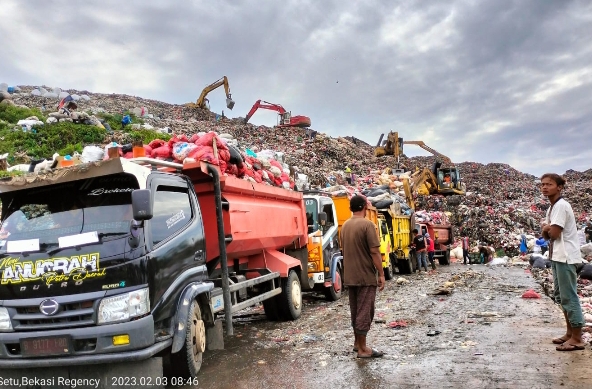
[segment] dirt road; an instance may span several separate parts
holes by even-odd
[[[273,323],[266,321],[261,309],[252,311],[248,316],[235,320],[235,337],[226,337],[226,350],[207,352],[199,379],[199,388],[313,388],[326,387],[361,388],[591,388],[592,354],[590,350],[566,353],[557,352],[549,340],[562,334],[562,314],[547,296],[540,299],[521,299],[521,293],[530,288],[541,291],[530,275],[522,268],[491,268],[481,265],[466,266],[454,265],[439,268],[437,274],[404,276],[410,282],[398,284],[395,277],[378,297],[375,323],[369,335],[369,344],[385,352],[382,359],[357,359],[352,350],[352,332],[349,323],[349,310],[347,294],[338,303],[329,303],[317,296],[306,296],[303,315],[297,322]],[[449,295],[430,295],[446,283],[452,291]],[[389,326],[393,321],[403,325],[396,328]]]

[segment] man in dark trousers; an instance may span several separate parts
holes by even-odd
[[[561,195],[566,183],[565,179],[557,174],[548,173],[541,176],[541,193],[549,199],[551,206],[547,211],[545,222],[543,223],[542,234],[544,238],[549,240],[549,258],[552,263],[552,267],[554,291],[553,296],[555,301],[561,308],[564,314],[566,325],[566,333],[561,337],[552,340],[552,343],[557,344],[556,351],[569,351],[584,350],[586,345],[582,338],[582,328],[585,324],[577,289],[577,265],[582,263],[582,259],[574,214],[571,206]]]
[[[426,272],[428,271],[427,266],[427,246],[426,241],[424,236],[419,234],[417,229],[414,229],[413,232],[414,237],[413,240],[413,247],[415,248],[417,260],[417,268],[420,274],[421,272],[421,267],[423,266]]]
[[[463,256],[463,264],[466,265],[468,260],[469,265],[470,264],[469,249],[470,247],[469,240],[468,236],[464,235],[461,240],[462,244]]]
[[[374,317],[376,293],[384,289],[385,280],[380,251],[380,244],[374,224],[365,218],[367,209],[367,199],[363,196],[353,196],[350,201],[350,209],[353,213],[352,217],[343,224],[340,238],[342,245],[344,271],[343,273],[344,285],[348,286],[352,326],[354,330],[355,339],[354,348],[358,358],[371,358],[382,357],[383,353],[367,346],[366,341],[367,335]]]

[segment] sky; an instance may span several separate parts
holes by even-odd
[[[582,170],[592,168],[592,1],[547,0],[417,1],[407,0],[317,0],[115,1],[3,0],[0,9],[0,81],[13,85],[43,85],[102,93],[120,93],[180,104],[195,101],[205,86],[227,75],[235,105],[233,111],[226,109],[223,87],[208,94],[212,111],[243,118],[257,99],[283,105],[291,114],[310,116],[313,129],[336,136],[354,136],[374,145],[382,132],[397,131],[406,140],[420,140],[456,162],[506,163],[524,172],[539,175],[548,171],[562,173],[569,169]],[[250,120],[254,124],[276,125],[277,113],[260,109]],[[415,145],[404,146],[407,156],[430,155]]]

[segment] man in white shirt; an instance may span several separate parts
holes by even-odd
[[[549,240],[549,258],[552,262],[552,266],[554,286],[554,301],[561,306],[566,322],[566,335],[552,340],[553,344],[558,344],[556,351],[567,351],[584,350],[585,344],[582,340],[582,328],[585,324],[577,292],[577,280],[576,265],[582,262],[574,214],[570,204],[560,196],[565,184],[565,180],[557,174],[548,173],[541,176],[541,193],[549,199],[552,206],[548,209],[542,231],[543,237]]]

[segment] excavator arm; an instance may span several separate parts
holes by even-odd
[[[385,134],[382,134],[376,147],[375,152],[375,156],[393,155],[397,160],[403,153],[403,144],[413,144],[419,146],[447,163],[452,163],[449,157],[442,154],[428,146],[422,141],[405,141],[399,137],[398,132],[390,132],[387,136],[387,140],[383,140]]]
[[[249,120],[259,108],[264,109],[272,110],[277,112],[281,115],[285,114],[286,110],[280,105],[279,104],[275,104],[260,100],[257,100],[248,113],[245,118],[245,122],[246,124]]]
[[[280,119],[280,123],[279,127],[309,127],[311,123],[310,118],[303,116],[293,116],[284,109],[281,105],[268,102],[267,101],[257,100],[248,113],[244,120],[245,125],[258,109],[265,109],[275,111],[279,113]]]
[[[231,111],[235,104],[231,97],[230,89],[228,80],[226,76],[205,87],[202,91],[195,105],[199,108],[206,109],[208,108],[206,104],[207,99],[206,96],[212,91],[223,85],[225,89],[226,97],[226,105]]]
[[[419,172],[414,174],[411,178],[411,186],[413,191],[417,193],[423,195],[428,195],[438,190],[437,177],[429,169],[425,168]]]
[[[412,144],[417,145],[436,156],[436,157],[440,157],[443,161],[447,163],[451,163],[452,162],[450,158],[440,153],[426,145],[423,141],[403,141],[403,144]]]

